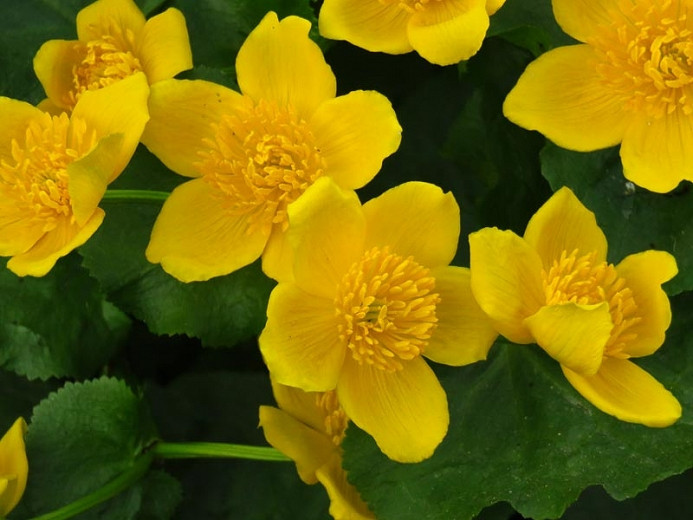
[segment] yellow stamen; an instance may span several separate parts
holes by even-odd
[[[324,415],[324,424],[325,432],[336,446],[340,446],[345,434],[348,423],[348,419],[338,400],[336,392],[333,390],[316,394],[316,405]]]
[[[374,247],[365,253],[362,259],[352,265],[341,281],[335,301],[337,315],[339,319],[338,331],[340,339],[346,343],[356,361],[369,364],[383,370],[392,371],[403,369],[402,360],[410,360],[422,354],[437,324],[436,306],[441,300],[435,291],[435,280],[430,274],[428,269],[415,262],[411,256],[406,258],[389,252],[388,248]]]

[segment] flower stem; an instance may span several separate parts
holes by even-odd
[[[155,445],[152,451],[157,458],[170,459],[195,458],[237,458],[270,461],[289,461],[290,459],[274,448],[267,447],[220,443],[193,442],[179,443],[160,442]]]
[[[166,200],[170,194],[169,192],[148,190],[136,190],[114,189],[109,189],[103,195],[102,200],[106,200],[122,202],[139,201],[157,202],[162,202]]]

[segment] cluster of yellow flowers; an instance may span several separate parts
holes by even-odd
[[[536,343],[559,363],[568,381],[593,405],[619,419],[659,427],[674,423],[682,413],[677,399],[629,358],[649,355],[661,346],[672,315],[662,285],[677,273],[676,261],[667,253],[653,250],[629,256],[615,266],[606,261],[607,242],[594,217],[566,187],[558,191],[532,218],[523,237],[490,227],[470,235],[470,268],[450,266],[458,245],[461,212],[453,196],[428,183],[406,182],[361,205],[354,191],[370,181],[400,144],[401,129],[389,100],[375,91],[357,91],[336,97],[336,79],[318,47],[309,37],[310,22],[294,16],[281,20],[269,12],[243,44],[235,63],[240,93],[208,81],[173,79],[193,64],[183,14],[171,8],[147,21],[132,0],[97,0],[77,15],[78,41],[49,41],[38,51],[33,66],[49,98],[38,106],[0,97],[0,255],[11,257],[7,267],[20,276],[46,274],[57,260],[88,240],[105,218],[99,204],[109,184],[122,172],[140,141],[175,173],[191,178],[170,193],[153,228],[146,257],[184,283],[225,275],[261,258],[264,273],[278,281],[267,307],[267,324],[259,339],[280,409],[262,406],[259,419],[269,442],[292,457],[304,482],[322,482],[331,497],[334,518],[373,518],[341,468],[341,445],[349,420],[370,434],[389,458],[415,463],[431,456],[444,437],[450,420],[445,392],[425,359],[457,367],[484,359],[499,333],[515,343]],[[691,2],[553,0],[560,26],[584,44],[551,50],[529,66],[503,107],[508,118],[574,150],[591,150],[621,143],[625,176],[652,191],[669,191],[683,179],[693,180],[692,74]],[[377,51],[400,54],[414,50],[433,63],[447,65],[471,57],[481,46],[491,16],[504,0],[324,0],[319,22],[321,34]],[[15,505],[26,481],[26,461],[4,445],[20,443],[24,422],[17,422],[0,444],[0,515]]]

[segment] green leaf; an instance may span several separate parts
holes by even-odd
[[[148,474],[140,485],[143,487],[142,502],[142,507],[138,513],[137,520],[167,520],[173,517],[176,509],[182,499],[182,488],[180,482],[175,478],[164,471],[158,470],[153,470]]]
[[[599,224],[607,238],[609,249],[609,261],[616,263],[628,255],[650,249],[664,250],[672,253],[678,262],[679,273],[666,287],[667,292],[674,294],[693,289],[693,191],[686,182],[678,189],[666,195],[653,193],[637,188],[623,177],[621,162],[616,148],[587,153],[567,151],[549,143],[541,153],[542,173],[555,191],[564,185],[570,187],[585,206],[595,213]]]
[[[425,518],[433,520],[470,519],[486,506],[505,500],[522,515],[537,519],[559,517],[587,486],[602,485],[610,495],[619,500],[636,495],[652,483],[683,471],[693,465],[693,420],[686,414],[672,427],[660,429],[625,423],[599,411],[581,397],[565,380],[557,363],[537,347],[498,343],[492,350],[488,361],[457,369],[440,367],[438,373],[448,395],[451,419],[448,435],[432,458],[421,463],[409,465],[392,462],[382,455],[372,439],[352,425],[345,440],[345,467],[351,479],[380,520]],[[665,344],[659,352],[638,362],[675,394],[686,411],[693,405],[693,338],[690,334],[693,318],[689,311],[693,296],[685,295],[674,299],[674,321]]]

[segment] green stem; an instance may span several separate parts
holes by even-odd
[[[59,509],[43,515],[34,518],[31,520],[62,520],[70,518],[112,498],[127,489],[141,478],[148,470],[154,457],[152,453],[147,453],[136,460],[133,466],[104,486],[98,489],[92,493],[73,502]]]
[[[184,443],[180,443],[158,442],[152,450],[156,457],[166,459],[200,458],[204,457],[209,458],[237,458],[270,461],[289,461],[290,459],[274,448],[221,443],[192,442]]]
[[[113,189],[108,189],[103,195],[102,200],[121,201],[127,202],[132,201],[164,202],[170,194],[169,192],[146,190],[135,190]]]

